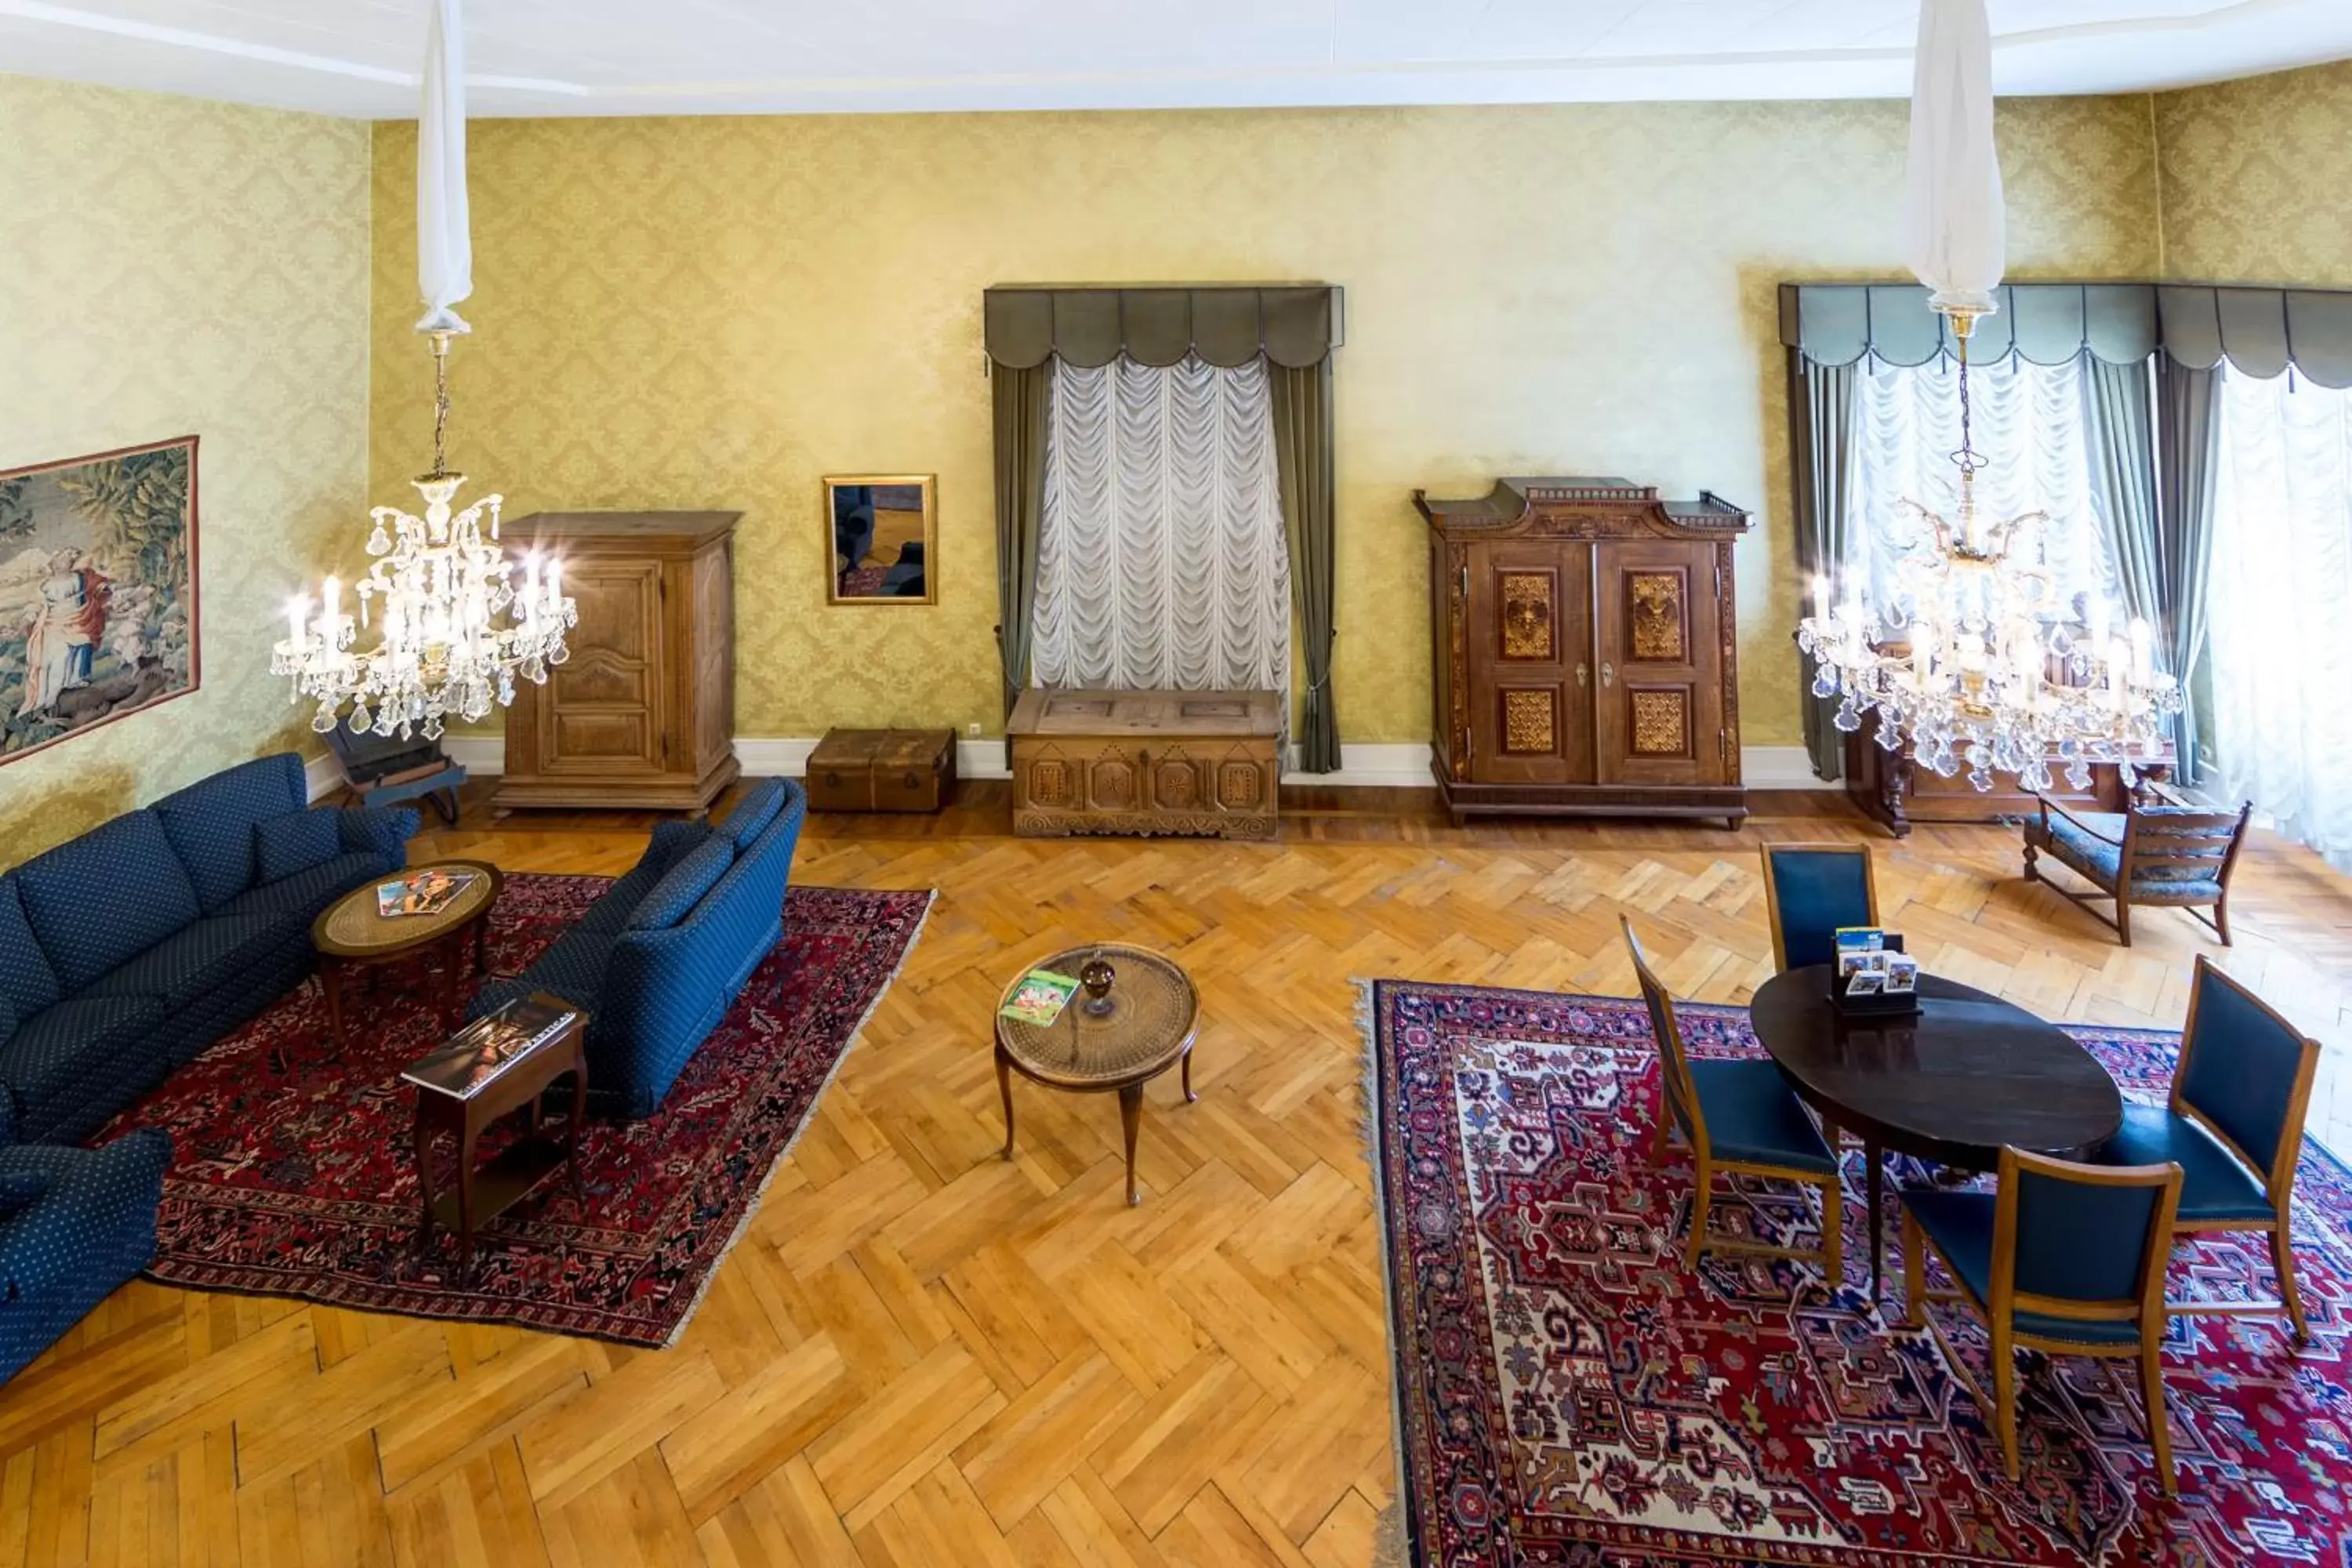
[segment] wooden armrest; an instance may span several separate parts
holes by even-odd
[[[2042,808],[2045,821],[2050,811],[2054,809],[2084,832],[2102,841],[2121,848],[2121,842],[2086,821],[2062,803],[2043,795],[2036,795],[2035,798]]]
[[[399,784],[431,776],[447,770],[448,764],[446,761],[436,760],[385,774],[373,783],[377,787]]]

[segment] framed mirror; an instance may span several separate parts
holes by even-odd
[[[848,475],[825,478],[825,516],[833,569],[828,590],[830,604],[935,604],[937,584],[929,568],[936,549],[936,479],[929,475]]]

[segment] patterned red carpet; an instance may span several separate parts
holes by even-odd
[[[360,1019],[347,1049],[331,1044],[317,988],[307,984],[176,1074],[100,1137],[132,1124],[163,1126],[175,1139],[175,1164],[165,1184],[153,1278],[177,1284],[295,1296],[334,1304],[458,1320],[514,1323],[654,1347],[676,1337],[860,1025],[915,941],[931,895],[792,887],[786,899],[785,934],[653,1117],[633,1125],[591,1121],[577,1200],[562,1174],[484,1228],[471,1280],[456,1279],[454,1243],[441,1231],[429,1256],[416,1249],[417,1196],[411,1147],[415,1100],[398,1074],[444,1033],[428,1007],[408,1000],[441,994],[428,959],[383,970],[350,1015]],[[511,875],[491,919],[491,968],[503,974],[521,969],[604,890],[604,878]]]
[[[1900,1265],[1891,1220],[1885,1318],[1869,1309],[1859,1153],[1849,1155],[1845,1282],[1832,1293],[1814,1267],[1718,1252],[1687,1274],[1678,1255],[1691,1201],[1687,1157],[1651,1160],[1660,1077],[1643,1009],[1633,1002],[1379,981],[1367,993],[1412,1563],[1662,1568],[1747,1563],[1871,1568],[1896,1564],[2345,1564],[2352,1527],[2352,1174],[2322,1148],[2305,1144],[2294,1241],[2314,1340],[2299,1354],[2267,1319],[2175,1319],[2165,1366],[2181,1497],[2168,1502],[2155,1479],[2130,1363],[2023,1358],[2021,1483],[2004,1479],[1997,1440],[1927,1335],[1901,1328]],[[2169,1276],[2174,1295],[2273,1296],[2265,1243],[2223,1237],[2180,1244]],[[1811,1247],[1818,1223],[1811,1197],[1770,1184],[1727,1186],[1717,1186],[1716,1222]],[[2076,1028],[2133,1100],[2164,1099],[2177,1037],[2152,1032]],[[1680,1011],[1695,1055],[1759,1055],[1742,1008],[1687,1006]],[[1976,1321],[1956,1309],[1941,1320],[1973,1358],[1985,1352]]]

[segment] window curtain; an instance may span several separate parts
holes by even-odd
[[[2352,393],[2230,374],[2221,378],[2210,563],[2211,703],[2219,780],[2226,800],[2250,799],[2284,831],[2319,849],[2333,865],[2352,870],[2352,644],[2341,635],[2346,604],[2352,604]]]
[[[1274,435],[1295,612],[1307,679],[1299,742],[1301,770],[1312,773],[1332,773],[1340,768],[1341,755],[1331,681],[1335,626],[1336,498],[1331,362],[1328,355],[1313,363],[1297,367],[1269,363]]]
[[[2221,444],[2221,367],[2191,368],[2166,353],[2157,359],[2158,474],[2158,500],[2159,595],[2170,611],[2162,622],[2169,668],[2180,676],[2185,703],[2176,731],[2176,778],[2186,786],[2197,784],[2203,764],[2199,751],[2204,726],[2200,692],[2210,676],[2202,662],[2207,649],[2210,571],[2214,542]]]
[[[2080,361],[2048,367],[2016,357],[1970,368],[1977,447],[1992,459],[1977,479],[1979,507],[1998,519],[2045,511],[2050,520],[2038,530],[2041,554],[2061,603],[2092,594],[2115,597],[2115,571],[2094,501],[2092,447],[2084,369]],[[1897,503],[1911,499],[1949,518],[1958,507],[1958,470],[1950,456],[1960,446],[1958,376],[1946,361],[1915,368],[1866,363],[1858,390],[1855,469],[1845,533],[1847,570],[1862,573],[1873,604],[1899,608],[1909,597],[1899,566],[1905,556],[1928,542],[1923,523],[1905,516]]]
[[[1163,368],[1121,357],[1099,368],[1055,362],[1051,377],[1030,668],[1040,686],[1288,690],[1290,582],[1269,383],[1263,359],[1223,369],[1192,356]]]
[[[2152,627],[2164,626],[2153,399],[2148,364],[2115,364],[2086,355],[2083,366],[2085,384],[2091,486],[2106,552],[2127,616],[2145,618]]]
[[[1809,583],[1816,574],[1835,574],[1846,559],[1846,531],[1853,479],[1856,366],[1822,364],[1793,350],[1790,355],[1792,473],[1795,493],[1797,553],[1801,583]],[[1843,777],[1843,736],[1832,723],[1840,699],[1817,697],[1811,692],[1812,660],[1800,651],[1796,659],[1804,742],[1816,776],[1832,783]]]
[[[994,478],[1000,618],[997,627],[1004,710],[1008,718],[1025,682],[1030,664],[1034,604],[1035,600],[1048,418],[1047,395],[1051,360],[1024,368],[994,363],[992,373],[994,434]],[[1006,741],[1008,766],[1011,742]]]

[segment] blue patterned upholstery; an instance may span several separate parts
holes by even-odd
[[[172,1145],[167,1133],[142,1128],[95,1150],[25,1144],[0,1147],[0,1181],[39,1184],[38,1196],[0,1220],[0,1382],[13,1376],[152,1258],[163,1179],[171,1162]]]
[[[2049,819],[2050,850],[2056,858],[2110,890],[2120,878],[2125,816],[2115,814],[2077,813],[2088,827],[2053,811]],[[2218,899],[2222,891],[2217,870],[2228,839],[2215,840],[2214,875],[2206,875],[2196,862],[2166,861],[2140,866],[2134,879],[2134,898],[2140,902],[2165,900],[2198,900]],[[2166,815],[2202,815],[2179,808],[2140,808],[2138,816],[2158,819]]]
[[[201,917],[197,896],[154,815],[140,812],[116,818],[24,864],[15,874],[31,931],[67,994],[73,994]]]
[[[310,811],[305,807],[258,822],[253,829],[256,858],[255,885],[278,881],[333,859],[341,852],[341,835],[333,813]],[[230,900],[220,900],[210,907],[217,910]]]
[[[750,847],[783,808],[786,798],[784,780],[771,779],[758,782],[740,799],[718,831],[724,834],[738,851]]]
[[[736,847],[730,837],[714,834],[681,857],[633,910],[625,928],[631,931],[662,930],[677,925],[727,872],[735,859]]]
[[[282,752],[257,759],[208,777],[161,799],[151,809],[186,870],[205,911],[212,911],[254,884],[256,879],[255,826],[262,821],[306,807],[307,785],[301,759],[293,752]]]
[[[1767,874],[1771,878],[1782,939],[1785,968],[1799,968],[1835,962],[1834,934],[1838,928],[1873,925],[1867,851],[1774,848],[1768,847],[1764,852]]]
[[[2122,1126],[2097,1152],[2099,1163],[2126,1166],[2174,1163],[2183,1167],[2183,1182],[2178,1214],[2180,1221],[2266,1220],[2273,1209],[2261,1182],[2198,1124],[2164,1108],[2126,1105]]]
[[[2015,1290],[2068,1301],[2111,1303],[2137,1299],[2142,1261],[2161,1197],[2160,1188],[2100,1186],[2026,1172],[2019,1173]],[[1980,1310],[1990,1311],[1997,1198],[1993,1193],[1906,1190],[1901,1201],[1953,1268],[1959,1284]],[[2137,1321],[2082,1321],[2019,1310],[2011,1320],[2018,1332],[2086,1345],[2137,1345],[2141,1338]]]
[[[301,980],[314,960],[307,931],[315,916],[349,889],[401,869],[416,816],[404,810],[303,811],[303,768],[289,752],[229,770],[49,851],[0,879],[0,984],[16,1026],[0,1033],[0,1099],[19,1139],[66,1143],[87,1137],[165,1076]],[[257,826],[297,814],[317,820],[271,828],[331,857],[257,886]]]
[[[1827,1173],[1836,1168],[1832,1152],[1813,1122],[1807,1117],[1777,1067],[1769,1060],[1693,1060],[1687,1063],[1714,1159],[1727,1162],[1755,1163]]]
[[[24,913],[14,877],[0,878],[0,997],[5,997],[16,1017],[24,1018],[53,1004],[62,994],[59,981],[37,941]]]
[[[656,825],[646,851],[632,869],[615,881],[574,928],[617,932],[625,926],[636,907],[680,858],[713,836],[709,824],[698,821],[667,821]]]
[[[543,989],[588,1007],[593,1014],[585,1038],[592,1096],[600,1106],[635,1119],[656,1110],[678,1073],[782,935],[782,912],[790,864],[806,811],[806,796],[797,783],[773,781],[754,787],[738,806],[738,814],[772,791],[782,805],[680,921],[663,929],[626,929],[601,912],[601,905],[628,888],[637,870],[621,879],[591,913],[520,975],[488,986],[474,1001],[470,1014],[478,1017],[515,996]],[[725,849],[733,843],[732,816],[701,843],[688,843],[689,834],[656,835],[638,869],[658,860],[662,873],[637,882],[636,907],[690,857]]]

